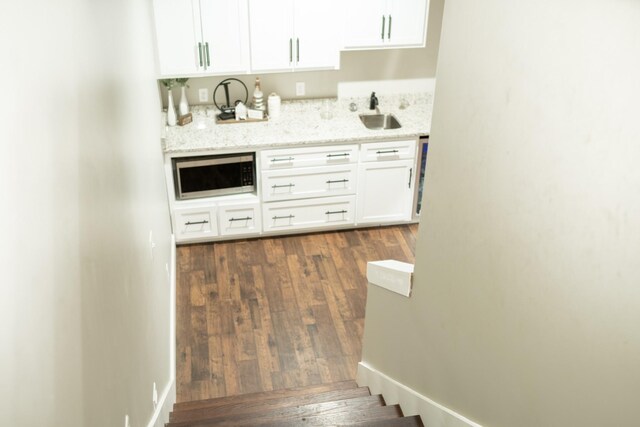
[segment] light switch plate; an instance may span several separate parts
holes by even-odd
[[[209,98],[209,93],[207,88],[200,88],[198,94],[199,92],[199,101],[202,102],[207,102]]]

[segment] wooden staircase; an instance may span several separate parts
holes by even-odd
[[[197,401],[176,403],[170,416],[170,422],[164,425],[168,427],[243,426],[267,426],[271,427],[292,426],[365,426],[379,427],[410,426],[415,427],[423,425],[419,416],[404,417],[399,405],[386,405],[381,395],[371,395],[368,387],[358,387],[354,380],[335,383],[226,397]]]

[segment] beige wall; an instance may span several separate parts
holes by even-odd
[[[159,102],[151,53],[150,4],[144,0],[124,2],[94,2],[82,0],[7,2],[0,15],[0,49],[3,65],[0,69],[4,97],[0,107],[1,148],[0,165],[0,222],[4,231],[0,245],[1,287],[0,308],[0,424],[10,426],[124,426],[125,413],[131,415],[131,426],[145,426],[153,414],[152,385],[155,380],[160,394],[169,380],[169,286],[165,266],[169,259],[169,220],[159,140]],[[149,245],[149,230],[155,235],[156,249],[152,260]]]
[[[448,1],[444,14],[423,215],[419,233],[413,298],[401,302],[377,289],[369,294],[364,361],[439,403],[486,426],[624,426],[637,424],[637,398],[640,394],[640,275],[637,258],[640,250],[640,126],[638,102],[640,95],[640,3],[632,1]]]
[[[426,48],[359,51],[341,52],[341,70],[330,71],[260,74],[263,92],[267,93],[276,92],[284,99],[295,99],[295,82],[306,82],[306,95],[302,98],[337,97],[337,86],[338,82],[402,79],[433,78],[435,75],[444,0],[431,0],[428,20]],[[230,77],[240,78],[252,92],[256,75],[238,75],[200,78],[191,78],[188,83],[190,87],[187,91],[188,102],[193,105],[199,104],[198,97],[198,88],[208,88],[212,97],[214,88],[225,78]],[[162,90],[163,102],[166,108],[166,91]],[[176,104],[179,100],[179,93],[173,93]]]

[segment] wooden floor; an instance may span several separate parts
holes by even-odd
[[[216,243],[180,246],[177,255],[177,401],[181,402],[354,379],[361,352],[366,296],[366,262],[375,260],[392,259],[413,263],[417,225],[409,225]]]

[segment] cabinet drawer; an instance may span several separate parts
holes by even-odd
[[[345,165],[305,168],[266,171],[262,172],[262,200],[267,201],[287,200],[314,197],[355,194],[357,170],[357,164],[345,164]]]
[[[358,145],[339,145],[334,146],[304,147],[262,151],[260,155],[261,163],[261,168],[263,171],[268,170],[302,167],[332,165],[350,163],[356,163],[358,159]]]
[[[252,234],[259,234],[261,231],[261,215],[259,203],[255,202],[256,203],[237,205],[220,205],[218,208],[218,213],[220,224],[220,235],[225,236]]]
[[[361,150],[360,157],[363,162],[396,160],[411,159],[415,158],[416,140],[401,140],[399,141],[394,141],[375,143],[369,143],[361,145]]]
[[[340,196],[327,198],[280,202],[264,203],[263,208],[263,222],[265,232],[275,232],[285,230],[292,230],[327,227],[334,227],[354,224],[355,212],[355,196]]]
[[[190,240],[199,240],[214,237],[218,235],[216,208],[198,208],[176,209],[174,216],[174,232],[176,237],[176,241],[179,242]]]

